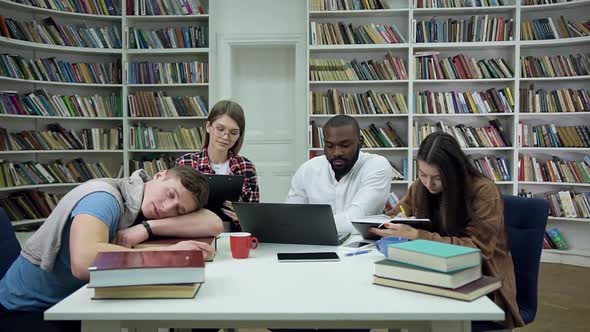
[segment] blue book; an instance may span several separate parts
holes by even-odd
[[[439,242],[421,239],[417,240],[400,243],[390,244],[388,250],[388,258],[395,261],[426,268],[442,272],[450,272],[471,267],[481,265],[481,254],[479,249],[455,245]]]

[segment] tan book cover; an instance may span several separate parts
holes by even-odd
[[[451,289],[433,286],[398,280],[380,277],[374,275],[373,280],[373,284],[384,286],[412,291],[456,299],[466,301],[471,301],[490,293],[500,288],[501,286],[501,280],[495,277],[485,276],[465,285],[455,289]]]

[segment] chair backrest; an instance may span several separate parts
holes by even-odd
[[[21,248],[19,243],[16,237],[13,227],[7,214],[4,209],[0,208],[0,279],[2,278],[8,269],[16,259],[20,252]]]
[[[526,325],[535,319],[537,309],[538,279],[540,261],[543,245],[543,239],[549,213],[549,203],[543,199],[529,198],[514,196],[504,195],[504,215],[508,236],[508,242],[512,257],[514,267],[517,296],[517,302],[521,316]]]

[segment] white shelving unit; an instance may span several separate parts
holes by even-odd
[[[129,27],[135,27],[153,29],[169,26],[208,26],[208,42],[214,36],[211,32],[209,21],[209,1],[200,0],[208,14],[194,15],[132,16],[126,14],[126,1],[116,1],[122,16],[113,16],[84,14],[45,9],[21,4],[7,0],[0,0],[0,8],[4,17],[24,21],[39,20],[48,16],[52,16],[69,24],[108,25],[120,27],[123,49],[106,49],[57,46],[0,37],[0,46],[4,53],[22,56],[29,59],[53,57],[70,61],[91,62],[107,62],[117,58],[121,60],[122,84],[94,84],[55,82],[19,79],[7,77],[0,77],[0,90],[16,91],[20,94],[32,92],[37,89],[44,89],[50,94],[109,95],[113,92],[122,99],[122,117],[78,117],[28,116],[0,114],[0,127],[7,128],[11,132],[26,130],[40,130],[50,123],[58,122],[67,129],[79,129],[92,127],[109,128],[120,127],[123,131],[123,148],[119,150],[48,150],[0,151],[0,160],[19,162],[29,161],[50,162],[57,159],[68,161],[80,157],[88,161],[104,161],[112,175],[116,175],[122,165],[125,177],[132,171],[130,161],[136,159],[153,159],[163,155],[176,157],[194,150],[177,150],[129,149],[129,127],[141,123],[169,130],[181,125],[185,127],[201,127],[207,117],[197,116],[176,118],[166,117],[130,117],[127,100],[128,95],[137,91],[162,91],[171,96],[202,96],[205,101],[209,102],[209,83],[171,84],[130,84],[127,78],[128,64],[134,61],[167,62],[190,61],[198,60],[209,63],[210,47],[167,49],[130,49],[127,33]],[[37,190],[63,194],[79,183],[55,183],[37,185],[0,188],[0,199],[20,191]],[[45,219],[35,219],[12,222],[16,226],[38,225]]]
[[[374,122],[378,126],[389,120],[403,129],[397,131],[408,144],[407,148],[362,150],[383,155],[401,170],[402,160],[408,159],[406,181],[392,181],[392,188],[401,198],[415,177],[412,166],[418,149],[412,138],[413,124],[434,123],[441,120],[448,124],[487,125],[489,120],[498,118],[507,132],[513,146],[503,148],[465,148],[465,152],[472,157],[491,156],[505,156],[510,162],[512,181],[502,181],[496,182],[505,194],[517,194],[521,188],[539,194],[564,188],[574,188],[579,191],[590,191],[590,184],[566,183],[543,183],[518,181],[518,161],[521,154],[552,156],[557,155],[568,160],[579,160],[590,153],[590,148],[521,148],[517,144],[519,122],[571,124],[582,119],[584,124],[590,123],[590,112],[580,113],[520,113],[519,88],[532,85],[550,89],[570,87],[587,88],[590,81],[589,76],[545,78],[520,78],[520,56],[565,55],[581,53],[587,54],[590,43],[590,37],[534,41],[520,41],[520,25],[522,20],[540,17],[559,17],[564,10],[567,19],[586,20],[590,7],[590,0],[581,0],[560,4],[532,6],[522,5],[521,0],[505,1],[506,6],[479,8],[413,8],[413,1],[399,1],[391,0],[386,1],[392,9],[382,10],[308,12],[308,34],[311,21],[321,22],[370,23],[372,18],[376,22],[396,25],[408,43],[389,45],[333,45],[309,46],[308,58],[338,58],[351,59],[357,57],[367,59],[369,54],[375,59],[382,59],[387,50],[403,58],[410,80],[390,81],[351,81],[343,82],[321,81],[308,81],[308,90],[312,92],[338,89],[348,93],[358,93],[374,88],[381,92],[404,93],[410,113],[401,115],[353,115],[362,127]],[[509,41],[489,42],[415,43],[413,33],[413,20],[426,20],[435,16],[468,18],[472,15],[488,15],[510,17],[514,19],[513,39]],[[414,94],[421,91],[477,91],[510,86],[515,100],[515,113],[467,114],[414,114]],[[440,58],[462,53],[475,58],[504,58],[510,66],[516,77],[503,79],[422,80],[414,77],[413,54],[423,51],[438,51]],[[558,218],[550,217],[548,227],[557,226],[570,243],[572,249],[567,251],[551,250],[544,251],[543,260],[590,266],[590,219],[576,218]],[[314,115],[308,108],[308,119],[321,126],[333,115]],[[321,153],[322,149],[308,148],[309,152],[314,154]]]

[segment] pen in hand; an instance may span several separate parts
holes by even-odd
[[[371,252],[371,249],[366,249],[368,250],[362,250],[354,252],[346,253],[345,256],[354,256],[364,254]]]

